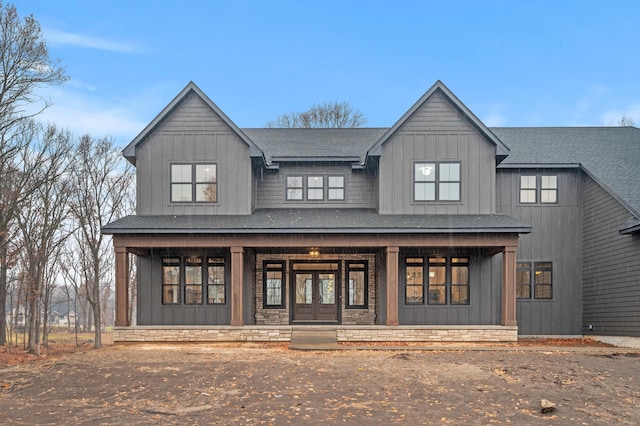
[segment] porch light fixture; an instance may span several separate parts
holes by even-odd
[[[310,257],[318,257],[320,254],[319,250],[316,248],[311,248],[308,253]]]

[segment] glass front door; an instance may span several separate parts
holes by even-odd
[[[293,321],[308,321],[331,322],[337,321],[338,305],[336,272],[326,271],[294,271],[293,296]]]

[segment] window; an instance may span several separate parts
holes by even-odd
[[[531,298],[531,264],[528,262],[518,262],[516,269],[516,292],[517,298]]]
[[[224,267],[225,259],[223,258],[219,258],[209,257],[207,261],[207,272],[208,278],[207,283],[207,304],[225,304],[226,300],[225,293],[225,265]]]
[[[347,286],[347,299],[346,308],[367,308],[368,304],[367,261],[360,261],[356,262],[347,262],[347,277],[348,281]]]
[[[554,175],[522,175],[520,178],[520,203],[524,204],[547,203],[553,204],[558,202],[558,178]]]
[[[175,258],[164,258],[162,261],[162,304],[180,304],[180,258]]]
[[[324,178],[321,176],[307,176],[307,200],[324,200]]]
[[[429,271],[425,278],[423,273],[425,260],[421,257],[406,258],[407,282],[406,280],[405,304],[424,304],[423,291],[426,277],[427,293],[427,305],[470,305],[470,290],[469,257],[461,257],[431,256],[427,258],[426,263]]]
[[[185,304],[203,304],[203,292],[202,269],[202,258],[198,257],[189,257],[185,259]]]
[[[344,176],[328,176],[328,200],[345,200],[345,195]]]
[[[424,304],[424,267],[422,258],[406,258],[406,274],[405,299],[406,304]]]
[[[194,256],[173,256],[162,258],[162,304],[167,305],[184,303],[186,305],[203,305],[205,300],[204,291],[204,283],[207,282],[207,304],[226,304],[225,273],[225,261],[223,257],[218,258],[208,257],[205,268],[204,257]],[[185,295],[181,299],[181,292]]]
[[[322,201],[326,200],[337,201],[345,201],[345,176],[332,176],[314,175],[312,176],[286,176],[286,201]]]
[[[516,269],[516,294],[518,299],[531,299],[533,295],[533,299],[552,299],[552,262],[518,262]],[[533,292],[531,291],[533,284]]]
[[[217,202],[217,165],[212,164],[171,164],[171,185],[170,194],[171,202],[202,202],[213,203]]]
[[[414,201],[460,201],[461,197],[461,166],[459,162],[416,162],[414,165]]]
[[[287,185],[286,192],[286,200],[303,200],[303,178],[300,176],[290,176],[286,178]]]
[[[263,304],[264,308],[285,308],[284,281],[284,262],[265,261],[263,265]]]

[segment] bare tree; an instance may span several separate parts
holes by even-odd
[[[67,80],[64,69],[60,65],[58,60],[51,59],[39,23],[32,15],[21,19],[13,5],[0,3],[0,198],[0,346],[6,342],[6,321],[5,306],[7,294],[7,235],[9,223],[14,220],[17,209],[29,188],[21,186],[10,174],[14,173],[16,167],[15,160],[17,154],[30,139],[21,133],[30,126],[25,123],[49,106],[49,100],[37,95],[35,90],[44,86],[60,84]]]
[[[31,352],[39,352],[39,324],[43,321],[41,303],[46,302],[47,282],[51,279],[53,264],[60,247],[69,235],[63,225],[68,215],[68,198],[70,194],[71,184],[68,174],[70,165],[71,137],[67,131],[60,131],[54,126],[47,126],[39,142],[31,144],[29,149],[21,156],[22,162],[30,171],[29,178],[36,182],[29,184],[35,188],[23,201],[16,217],[22,235],[23,247],[23,256],[27,277],[27,295],[29,303],[29,340],[27,349]],[[44,322],[46,328],[46,316]]]
[[[274,120],[267,123],[267,127],[274,128],[353,128],[362,126],[366,123],[366,119],[361,112],[353,107],[348,102],[326,102],[320,105],[316,104],[312,105],[307,111],[301,112],[293,112],[281,115]]]
[[[77,166],[74,173],[74,188],[71,200],[71,210],[78,227],[76,238],[79,248],[79,263],[87,289],[87,298],[92,307],[95,329],[95,337],[94,348],[102,347],[101,337],[102,315],[101,302],[102,287],[111,285],[113,253],[108,244],[108,240],[101,232],[101,227],[125,214],[127,192],[132,191],[133,171],[129,163],[123,162],[119,150],[115,148],[111,140],[107,139],[96,140],[85,134],[81,139],[78,146],[76,158]]]
[[[623,127],[633,127],[635,126],[635,122],[632,117],[628,117],[625,115],[623,115],[621,119],[618,121],[617,125]]]

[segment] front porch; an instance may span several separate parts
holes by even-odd
[[[338,342],[517,342],[517,326],[487,325],[452,326],[397,326],[393,327],[381,326],[315,326],[311,325],[299,326],[277,326],[249,325],[240,327],[232,326],[138,326],[114,328],[114,342],[282,342],[290,342],[292,333],[297,329],[335,330]]]

